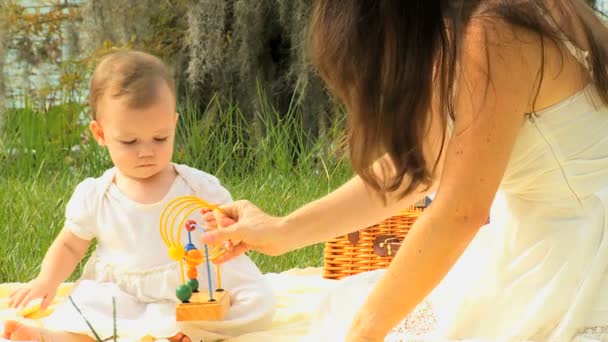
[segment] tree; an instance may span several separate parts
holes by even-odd
[[[186,16],[192,1],[188,0],[115,0],[111,1],[101,0],[88,0],[83,12],[84,21],[82,29],[87,33],[84,38],[84,46],[85,54],[94,56],[105,53],[115,47],[140,49],[156,55],[166,61],[174,71],[180,94],[185,91],[185,65],[187,64],[185,48]]]
[[[188,14],[188,32],[187,39],[189,50],[188,79],[192,94],[203,104],[214,94],[218,92],[236,101],[246,117],[251,120],[256,120],[256,113],[261,113],[264,100],[269,100],[281,116],[288,114],[294,95],[302,100],[300,104],[305,117],[304,121],[306,130],[314,136],[326,127],[328,119],[333,111],[333,106],[321,81],[312,70],[306,56],[305,36],[312,5],[312,0],[198,0]],[[266,98],[260,99],[259,89],[263,90]]]
[[[214,96],[236,103],[246,118],[255,123],[267,103],[271,104],[281,116],[290,114],[295,92],[304,116],[305,129],[314,137],[327,127],[333,111],[333,106],[321,81],[312,70],[305,56],[305,34],[311,8],[312,0],[119,0],[111,2],[100,0],[89,0],[83,11],[83,31],[87,32],[84,45],[86,53],[90,54],[100,46],[111,46],[138,48],[154,53],[170,63],[178,80],[178,93],[194,102],[200,109],[204,109]]]
[[[64,56],[64,47],[69,40],[64,36],[64,29],[65,23],[77,24],[81,20],[79,4],[65,0],[42,0],[38,2],[26,5],[19,1],[13,0],[4,0],[0,13],[3,17],[4,31],[5,29],[4,50],[0,58],[4,61],[7,55],[6,51],[10,51],[14,57],[15,69],[19,69],[21,74],[19,81],[23,89],[24,97],[35,100],[29,102],[39,104],[44,111],[57,102],[59,96],[69,98],[80,90],[84,77],[70,63],[68,56]],[[57,74],[59,82],[49,81],[51,73]],[[74,55],[79,54],[74,42],[71,50]],[[36,69],[44,65],[47,70],[41,71]]]
[[[254,135],[264,135],[259,113],[267,113],[269,106],[277,110],[276,119],[293,114],[296,108],[302,112],[304,128],[313,138],[324,132],[333,118],[335,108],[319,78],[312,69],[306,57],[306,32],[313,0],[70,0],[42,0],[46,11],[37,11],[22,5],[15,0],[5,0],[9,7],[11,46],[29,66],[50,62],[61,66],[61,83],[64,91],[68,85],[79,85],[86,91],[87,74],[100,56],[110,50],[125,48],[141,49],[159,56],[170,64],[176,76],[179,95],[193,101],[203,113],[210,100],[216,95],[237,105],[246,119],[252,121],[257,129]]]
[[[4,2],[0,6],[0,128],[2,125],[2,120],[5,107],[4,68],[5,45],[6,35],[7,30],[6,25],[7,21],[5,17],[6,12],[4,8]]]

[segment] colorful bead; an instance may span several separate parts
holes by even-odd
[[[188,267],[187,272],[187,277],[190,279],[194,279],[198,277],[198,271],[196,267]]]
[[[184,257],[185,253],[186,253],[184,247],[181,245],[174,245],[169,248],[169,254],[170,258],[177,261],[181,261]]]
[[[190,266],[196,266],[202,263],[204,258],[203,257],[202,253],[198,250],[197,249],[193,249],[193,250],[188,251],[186,255],[186,263]]]
[[[197,222],[194,220],[188,220],[185,224],[185,229],[191,232],[195,230],[196,230]]]
[[[198,291],[199,283],[197,279],[195,278],[193,278],[188,281],[187,285],[191,288],[192,292],[196,292]]]
[[[192,295],[192,288],[188,285],[180,285],[176,291],[176,295],[178,299],[184,303],[188,302]]]
[[[190,243],[188,243],[185,248],[186,252],[190,251],[191,250],[196,249],[196,246],[194,244]]]

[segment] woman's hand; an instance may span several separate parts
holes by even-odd
[[[45,310],[52,302],[56,295],[57,289],[58,286],[53,284],[47,280],[38,278],[35,278],[25,286],[17,290],[10,295],[9,303],[8,304],[10,308],[24,308],[33,300],[39,298],[43,299],[40,305],[40,310]]]
[[[227,261],[250,250],[254,250],[267,255],[276,256],[289,251],[289,236],[283,233],[282,218],[270,216],[249,201],[237,201],[221,207],[221,211],[218,210],[204,214],[206,226],[209,230],[202,238],[202,243],[214,245],[222,245],[226,247],[226,252],[214,262],[219,263]]]

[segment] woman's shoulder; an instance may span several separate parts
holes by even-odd
[[[563,36],[555,32],[549,22],[541,22],[537,32],[511,23],[504,19],[491,21],[486,18],[478,18],[471,21],[463,35],[460,61],[464,71],[460,80],[467,85],[480,85],[482,89],[498,92],[497,96],[511,97],[513,101],[521,102],[524,112],[536,111],[553,105],[569,97],[584,88],[589,81],[589,67],[586,63],[583,51],[579,51]],[[538,20],[550,20],[542,17]],[[549,78],[544,75],[554,75]]]

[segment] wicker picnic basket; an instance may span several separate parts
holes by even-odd
[[[379,223],[356,232],[327,241],[324,250],[324,257],[323,278],[338,279],[359,273],[388,267],[396,252],[413,224],[430,201],[426,199],[394,216],[390,217]]]

